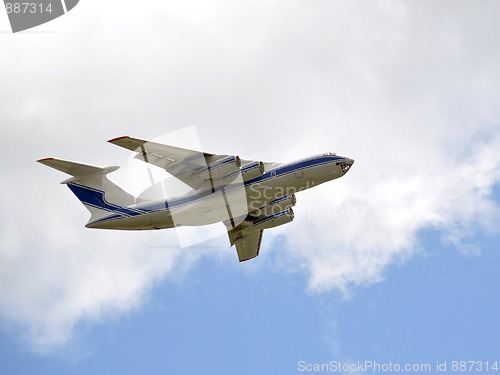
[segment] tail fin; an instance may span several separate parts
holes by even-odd
[[[108,179],[106,175],[111,172],[115,171],[119,168],[118,166],[103,168],[62,160],[51,158],[37,160],[40,163],[74,176],[60,183],[67,184],[70,189],[90,212],[91,216],[89,223],[99,219],[130,205],[136,203],[136,199]]]

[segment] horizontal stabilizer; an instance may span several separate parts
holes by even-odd
[[[105,175],[120,168],[117,166],[103,168],[82,164],[58,159],[50,158],[46,158],[38,160],[39,163],[43,164],[73,176],[74,177],[62,182],[64,184],[77,181],[91,176],[98,175]]]
[[[38,162],[73,176],[61,183],[66,184],[82,203],[91,213],[90,223],[103,218],[112,214],[122,216],[126,216],[123,209],[136,203],[136,198],[131,195],[109,180],[105,175],[118,169],[117,166],[103,168],[52,158],[39,159]]]

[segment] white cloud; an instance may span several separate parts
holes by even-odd
[[[498,217],[498,207],[490,198],[491,187],[499,181],[500,159],[497,151],[500,145],[498,107],[496,99],[500,94],[493,84],[500,71],[490,63],[498,60],[498,53],[486,43],[481,50],[469,37],[476,26],[479,39],[490,25],[465,24],[465,14],[450,14],[436,21],[427,12],[422,20],[431,24],[423,30],[409,11],[403,13],[404,23],[391,20],[374,25],[373,33],[380,36],[390,24],[390,36],[399,35],[402,43],[390,44],[389,52],[373,43],[366,44],[369,59],[362,62],[362,74],[348,74],[352,86],[357,87],[338,102],[329,103],[330,107],[317,116],[323,119],[322,139],[336,139],[346,154],[357,161],[346,177],[325,187],[321,193],[311,192],[298,197],[299,207],[305,197],[304,207],[322,206],[327,196],[331,210],[312,215],[301,216],[300,207],[296,208],[298,230],[290,232],[287,237],[289,250],[298,256],[299,263],[305,261],[305,268],[310,274],[310,287],[314,290],[339,289],[347,293],[350,285],[371,283],[380,279],[385,266],[412,253],[417,245],[416,238],[419,231],[426,228],[440,228],[445,239],[464,251],[479,251],[463,240],[478,230],[491,230]],[[312,134],[303,142],[316,145],[321,142]],[[335,81],[336,72],[324,76],[325,81]],[[360,55],[353,69],[358,69],[361,59]],[[348,86],[341,78],[336,82]],[[336,212],[354,213],[343,216]]]
[[[287,233],[287,248],[298,257],[297,263],[306,264],[305,268],[310,275],[310,287],[314,290],[324,290],[335,288],[347,293],[350,286],[357,284],[365,284],[380,280],[383,268],[392,262],[404,259],[413,252],[418,244],[416,240],[419,230],[436,227],[444,232],[444,238],[463,250],[469,246],[465,240],[476,231],[495,231],[494,224],[498,219],[498,207],[489,197],[490,188],[499,180],[500,159],[494,151],[500,146],[500,138],[483,145],[479,144],[475,154],[470,155],[470,159],[446,160],[446,155],[436,155],[426,152],[430,157],[417,158],[401,155],[405,162],[400,164],[370,156],[366,153],[361,153],[349,174],[342,179],[324,187],[320,193],[310,192],[299,195],[296,213],[296,229]],[[373,168],[380,170],[379,175],[370,180],[365,179]],[[329,208],[315,212],[313,207],[324,207],[326,198]]]
[[[152,284],[172,275],[174,266],[194,261],[174,252],[146,247],[156,242],[173,241],[170,231],[139,233],[97,232],[81,228],[87,213],[70,193],[55,183],[64,177],[33,162],[40,157],[53,156],[100,165],[125,164],[128,153],[103,141],[126,133],[149,139],[187,125],[197,125],[203,146],[211,152],[238,153],[241,157],[279,161],[330,150],[355,158],[356,162],[346,177],[298,195],[295,223],[266,232],[264,248],[269,248],[277,233],[287,235],[284,263],[307,272],[312,290],[338,289],[347,293],[351,285],[364,285],[380,280],[387,264],[413,255],[419,231],[429,227],[442,229],[444,238],[465,250],[467,232],[492,230],[499,208],[489,199],[492,186],[499,181],[499,58],[496,2],[483,2],[483,7],[470,7],[467,2],[442,3],[385,1],[253,2],[160,2],[155,9],[121,1],[98,3],[87,0],[50,26],[56,34],[2,35],[1,70],[6,72],[0,93],[0,118],[4,152],[9,161],[2,164],[0,252],[0,315],[23,328],[26,339],[38,350],[47,350],[70,339],[73,327],[81,320],[94,320],[139,308]]]
[[[82,227],[86,214],[85,210],[72,207],[77,215],[70,212],[64,217],[62,207],[56,207],[70,197],[67,192],[57,191],[58,197],[51,196],[56,189],[42,189],[39,195],[30,197],[23,203],[32,209],[24,208],[23,214],[18,213],[19,205],[18,200],[2,200],[3,228],[0,245],[0,277],[2,281],[0,296],[0,310],[3,317],[19,325],[22,339],[27,341],[32,349],[41,352],[50,351],[67,342],[79,320],[97,320],[139,308],[152,285],[161,280],[168,274],[175,274],[173,264],[180,265],[178,260],[182,250],[154,248],[150,245],[160,245],[168,241],[168,236],[159,237],[159,233],[122,233],[85,231]]]

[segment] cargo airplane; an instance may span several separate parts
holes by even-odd
[[[220,155],[181,148],[124,136],[110,140],[109,142],[137,153],[135,158],[163,169],[191,188],[185,195],[164,199],[147,199],[132,196],[108,179],[106,175],[120,167],[103,168],[52,158],[39,159],[38,162],[71,175],[69,179],[63,181],[90,212],[91,216],[85,227],[92,228],[127,230],[147,230],[169,228],[180,226],[197,226],[223,222],[227,229],[231,246],[236,245],[239,262],[258,257],[264,230],[291,222],[295,218],[292,208],[296,203],[295,193],[345,175],[354,163],[352,159],[329,152],[304,158],[288,163],[265,163],[261,161],[244,160],[235,155]]]

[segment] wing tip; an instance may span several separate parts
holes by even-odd
[[[109,140],[106,142],[113,143],[114,143],[120,140],[130,138],[130,136],[119,136],[121,137],[117,137]]]
[[[42,163],[45,161],[50,161],[55,159],[51,157],[47,157],[49,158],[44,158],[37,160],[37,162]]]

